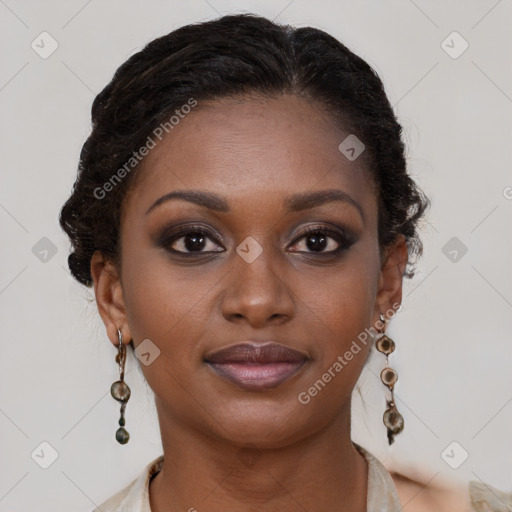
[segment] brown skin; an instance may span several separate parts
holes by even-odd
[[[433,471],[422,470],[420,474],[416,474],[414,481],[403,475],[391,472],[403,509],[407,512],[471,512],[475,510],[471,505],[467,486],[453,480],[446,480],[439,482],[440,477],[432,477]]]
[[[127,344],[132,337],[136,346],[148,337],[162,352],[150,366],[140,365],[155,395],[165,458],[163,468],[149,486],[152,512],[176,512],[195,507],[199,512],[336,510],[366,512],[367,464],[350,441],[351,395],[371,348],[368,343],[306,406],[297,401],[299,393],[308,390],[365,329],[376,323],[380,315],[402,301],[402,278],[407,258],[406,241],[400,236],[386,252],[379,250],[377,232],[377,203],[371,180],[360,159],[350,162],[337,148],[346,136],[318,106],[294,96],[286,95],[270,99],[224,99],[208,105],[201,104],[148,154],[131,192],[124,201],[121,228],[122,269],[115,268],[97,250],[91,262],[97,305],[111,341],[116,346],[119,327]],[[311,358],[296,375],[274,389],[248,392],[214,374],[203,360],[205,353],[249,339],[277,341],[307,354]],[[222,243],[207,239],[203,251],[219,251],[194,259],[173,255],[155,241],[166,226],[197,223],[222,237]],[[300,233],[307,226],[333,227],[333,223],[353,234],[355,242],[337,256],[321,257]],[[349,202],[333,201],[301,211],[289,212],[283,203],[286,196],[327,189],[342,190],[359,203],[364,217]],[[224,196],[232,211],[220,213],[184,200],[169,200],[145,215],[146,210],[160,197],[173,190],[200,190]],[[247,263],[235,250],[250,235],[264,250],[253,263]],[[185,238],[177,238],[167,246],[186,253]],[[340,245],[330,237],[326,247],[317,251],[330,252]]]

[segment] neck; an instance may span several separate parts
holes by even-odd
[[[320,432],[278,448],[258,449],[253,446],[236,446],[223,439],[214,439],[192,429],[188,426],[178,424],[165,415],[165,411],[159,410],[159,418],[164,450],[164,462],[160,472],[151,481],[149,488],[151,512],[199,511],[222,512],[228,510],[259,511],[263,508],[269,512],[280,511],[297,512],[307,510],[335,510],[341,512],[366,512],[366,505],[368,468],[365,459],[356,449],[350,439],[350,416],[343,414]]]

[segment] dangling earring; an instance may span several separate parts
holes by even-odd
[[[119,424],[120,428],[116,432],[116,440],[121,444],[126,444],[129,440],[129,433],[124,429],[125,421],[124,414],[125,412],[126,404],[130,397],[131,391],[127,384],[124,381],[124,373],[126,357],[126,345],[122,343],[122,333],[118,328],[118,342],[119,340],[118,351],[115,360],[119,365],[120,379],[112,384],[111,389],[111,394],[113,398],[121,403]]]
[[[396,371],[388,366],[388,357],[395,349],[395,342],[390,338],[384,334],[384,327],[379,330],[380,337],[376,341],[376,346],[377,350],[386,355],[386,366],[382,371],[380,375],[383,384],[388,387],[391,393],[391,398],[386,400],[387,404],[387,408],[383,416],[383,421],[387,429],[388,442],[390,446],[394,441],[394,436],[402,432],[404,425],[404,419],[397,409],[394,400],[394,386],[398,379],[398,375]],[[380,313],[380,323],[385,326],[386,318]]]

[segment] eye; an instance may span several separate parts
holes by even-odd
[[[301,252],[333,255],[349,248],[354,242],[351,238],[342,231],[333,230],[324,226],[310,226],[304,230],[296,240],[292,248],[292,252]],[[306,248],[304,249],[297,249],[296,246]],[[298,244],[303,238],[304,242]]]
[[[224,252],[220,237],[201,225],[179,226],[167,235],[167,230],[161,237],[160,245],[171,253],[190,256],[197,256],[217,252]],[[349,248],[355,241],[352,236],[341,229],[334,229],[324,226],[309,226],[301,232],[290,249],[293,252],[297,252],[324,255],[335,255]]]
[[[216,250],[215,247],[219,247],[220,241],[218,237],[213,234],[208,230],[201,226],[183,226],[173,231],[162,243],[170,252],[185,254],[196,253],[201,254],[215,252],[222,252],[224,249]]]

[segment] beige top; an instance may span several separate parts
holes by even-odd
[[[135,480],[97,507],[91,512],[151,512],[149,497],[149,485],[151,478],[159,472],[165,456],[161,455],[148,464]],[[401,506],[395,485],[390,474],[378,459],[365,449],[353,442],[354,445],[365,458],[368,464],[368,479],[367,510],[371,512],[401,512]],[[476,512],[512,512],[512,493],[505,493],[487,484],[471,480],[468,487],[468,496],[471,500],[471,511]]]

